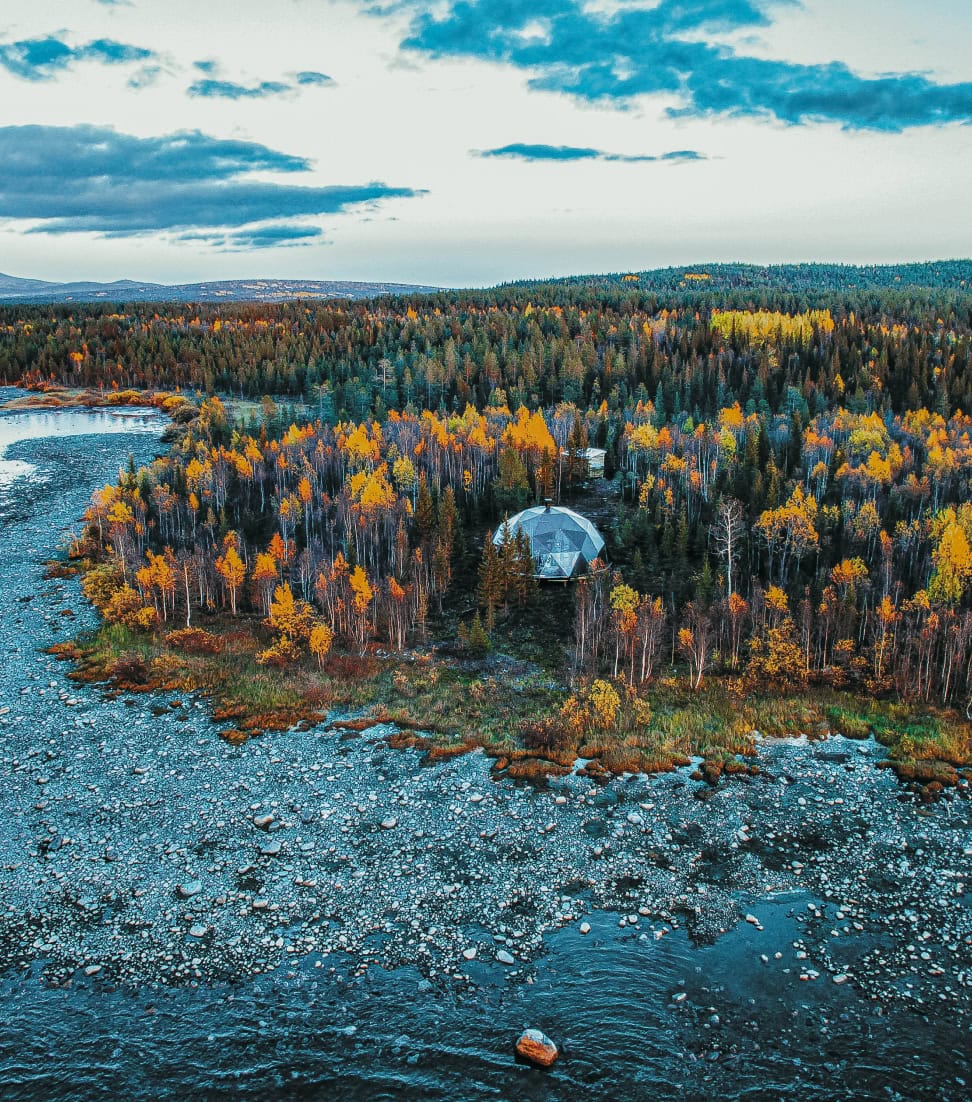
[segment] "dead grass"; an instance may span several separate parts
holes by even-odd
[[[48,386],[11,399],[0,405],[1,410],[19,411],[88,407],[117,408],[131,406],[155,406],[160,408],[165,399],[171,396],[169,392],[144,391],[133,389],[114,391],[105,391],[95,388],[74,388],[58,386]]]
[[[220,736],[235,744],[259,732],[322,723],[335,708],[365,713],[332,724],[352,735],[382,723],[396,728],[389,745],[423,750],[428,761],[443,760],[481,747],[494,759],[493,772],[517,779],[537,781],[567,773],[579,758],[589,759],[585,775],[667,772],[702,757],[698,776],[715,783],[723,776],[758,772],[752,761],[758,732],[767,737],[846,735],[857,739],[873,735],[888,748],[888,766],[904,781],[934,789],[958,783],[960,767],[972,765],[972,724],[956,716],[829,690],[808,689],[792,696],[743,695],[735,686],[712,680],[697,694],[675,681],[661,682],[645,695],[651,710],[648,722],[582,738],[563,738],[543,717],[555,717],[567,691],[528,675],[503,677],[414,654],[391,659],[335,654],[321,670],[309,659],[280,671],[257,664],[256,655],[265,643],[256,624],[216,620],[205,629],[144,636],[119,625],[108,625],[73,642],[56,644],[49,652],[75,664],[74,679],[108,684],[113,690],[144,693],[159,689],[199,692],[211,698],[214,719],[229,724]]]

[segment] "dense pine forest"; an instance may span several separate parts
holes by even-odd
[[[205,629],[241,620],[258,626],[258,666],[324,666],[339,654],[363,656],[437,644],[471,659],[511,640],[545,602],[570,603],[555,650],[571,695],[523,731],[524,742],[551,750],[615,729],[627,739],[649,720],[652,691],[662,683],[698,693],[716,680],[730,693],[813,687],[923,707],[967,708],[972,680],[972,263],[877,269],[702,267],[353,302],[184,306],[11,307],[0,310],[0,378],[34,388],[93,388],[108,402],[134,401],[148,391],[174,421],[172,452],[95,495],[79,549],[93,564],[84,586],[109,622],[189,648],[218,647]],[[607,542],[606,563],[558,597],[537,589],[523,540],[489,541],[507,516],[546,497],[595,514]],[[604,478],[591,479],[582,456],[588,446],[606,449]],[[924,757],[918,734],[904,756]]]

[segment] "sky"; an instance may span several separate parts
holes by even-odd
[[[0,272],[40,279],[191,281],[258,277],[377,280],[465,287],[521,278],[641,269],[719,260],[887,262],[972,256],[972,4],[967,0],[248,0],[3,0],[0,10]]]

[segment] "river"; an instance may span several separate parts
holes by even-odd
[[[76,1098],[565,1099],[966,1099],[972,1088],[972,835],[967,795],[919,808],[873,763],[882,753],[873,743],[767,743],[759,753],[767,778],[708,790],[685,777],[623,778],[596,794],[578,779],[546,792],[493,783],[480,754],[426,768],[412,751],[388,751],[380,729],[353,739],[328,729],[273,733],[236,748],[221,741],[199,700],[114,698],[72,682],[42,648],[94,623],[73,579],[44,580],[43,564],[76,526],[92,489],[159,451],[157,417],[75,412],[0,415],[0,451],[8,477],[1,491],[0,789],[0,1095],[5,1099]],[[511,1044],[527,1025],[542,1028],[562,1046],[562,1058],[549,1073],[515,1063]],[[252,825],[263,812],[274,817],[268,833]],[[511,953],[512,967],[495,959],[498,945]]]

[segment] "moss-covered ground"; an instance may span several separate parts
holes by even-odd
[[[174,690],[206,694],[226,738],[240,740],[262,731],[330,721],[356,730],[382,723],[397,727],[396,744],[423,747],[433,759],[479,747],[494,758],[497,771],[525,779],[567,772],[581,757],[589,774],[665,771],[701,758],[706,778],[751,768],[757,737],[874,737],[888,749],[888,764],[902,779],[926,785],[952,785],[972,760],[972,725],[957,715],[815,687],[790,694],[742,692],[737,681],[711,677],[694,693],[680,677],[663,678],[641,694],[637,724],[628,718],[607,729],[545,741],[529,735],[538,720],[555,715],[570,692],[562,677],[563,651],[551,645],[550,635],[563,628],[564,599],[556,596],[528,617],[503,618],[493,633],[501,651],[474,658],[446,646],[392,656],[374,648],[367,655],[331,654],[321,667],[310,657],[285,668],[262,666],[256,657],[267,641],[259,620],[213,618],[205,625],[219,652],[193,649],[167,641],[166,632],[142,633],[120,625],[106,625],[54,650],[75,663],[74,678],[107,684],[109,691]]]

